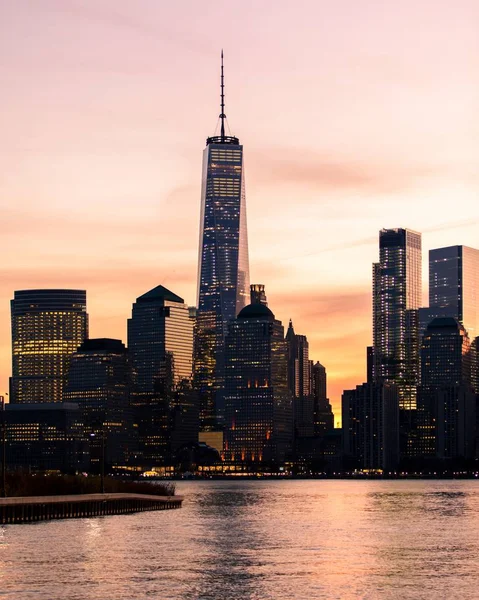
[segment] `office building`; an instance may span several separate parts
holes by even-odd
[[[15,404],[7,404],[5,408],[6,428],[6,444],[7,464],[9,470],[20,470],[26,472],[50,472],[73,473],[88,471],[89,465],[89,439],[86,435],[83,427],[82,412],[77,404],[66,402],[53,402],[55,403]]]
[[[139,451],[143,464],[152,466],[164,464],[171,456],[171,427],[172,417],[171,410],[175,405],[176,423],[186,420],[188,429],[195,416],[190,414],[187,419],[184,413],[193,403],[197,412],[197,400],[193,401],[191,389],[193,349],[193,335],[194,319],[183,299],[164,287],[160,285],[139,297],[133,305],[132,316],[128,321],[128,347],[134,380],[131,398],[132,404],[135,408],[135,420],[138,427]],[[184,398],[185,405],[179,411],[180,398]],[[186,388],[191,390],[186,394]]]
[[[88,315],[86,311],[86,292],[82,290],[51,289],[16,291],[11,302],[12,346],[12,375],[10,383],[10,400],[11,404],[28,403],[43,403],[62,402],[64,385],[65,385],[71,356],[88,337]]]
[[[343,391],[342,405],[343,453],[350,463],[352,467],[365,470],[380,470],[389,472],[395,470],[399,461],[399,393],[396,385],[387,383],[373,384],[364,383],[353,390]]]
[[[290,452],[292,437],[292,398],[288,388],[288,351],[281,322],[276,320],[271,310],[264,303],[255,303],[247,306],[241,310],[236,320],[231,322],[226,340],[225,430],[225,443],[224,450],[225,460],[246,465],[278,467],[283,464]]]
[[[479,250],[461,245],[429,250],[429,307],[420,310],[420,327],[423,334],[429,322],[438,317],[451,317],[458,320],[465,328],[471,341],[479,335]]]
[[[435,318],[429,323],[423,338],[421,350],[421,386],[418,393],[417,430],[418,456],[433,457],[445,459],[472,458],[474,454],[475,412],[476,399],[471,383],[471,345],[465,328],[456,319],[449,317]]]
[[[375,383],[396,383],[400,398],[400,407],[407,410],[416,409],[416,389],[419,379],[419,323],[418,310],[421,304],[421,234],[407,229],[382,229],[379,236],[380,261],[373,266],[373,378]]]
[[[295,334],[291,319],[286,335],[286,339],[288,351],[288,387],[293,400],[294,437],[312,437],[314,434],[314,416],[313,397],[311,391],[311,366],[309,358],[309,345],[306,336]]]
[[[130,403],[130,394],[132,382],[132,374],[126,348],[120,340],[112,339],[90,339],[85,341],[71,358],[69,374],[64,396],[69,402],[76,403],[80,407],[86,434],[90,437],[90,471],[99,473],[102,462],[107,470],[126,465],[135,461],[136,442],[133,424],[133,413]]]
[[[249,268],[244,177],[243,148],[237,137],[225,134],[224,88],[223,63],[221,69],[221,111],[220,115],[221,135],[208,137],[203,156],[203,167],[198,279],[198,300],[195,342],[195,386],[200,396],[202,430],[214,430],[220,428],[224,418],[223,401],[225,338],[229,323],[249,301]]]
[[[328,432],[334,430],[334,416],[331,405],[327,396],[327,376],[326,369],[319,361],[315,363],[311,360],[311,391],[313,399],[314,436],[323,436]]]

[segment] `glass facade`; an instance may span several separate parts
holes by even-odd
[[[88,316],[86,310],[86,291],[80,290],[45,289],[16,291],[11,302],[12,346],[12,376],[10,386],[10,403],[42,403],[61,402],[68,372],[71,356],[88,337]]]
[[[158,286],[136,299],[133,307],[132,316],[128,321],[128,345],[134,380],[131,400],[135,410],[135,421],[138,427],[139,451],[143,464],[152,466],[164,464],[170,454],[171,428],[171,419],[175,420],[178,427],[183,426],[183,421],[191,429],[190,408],[194,411],[197,403],[196,398],[190,389],[192,377],[194,319],[183,299],[162,286]]]
[[[195,373],[196,386],[200,394],[202,425],[204,429],[213,429],[223,422],[224,352],[228,324],[249,301],[249,268],[243,158],[243,149],[237,138],[222,136],[208,139],[203,158],[203,169],[198,280],[198,307],[196,320]]]
[[[416,454],[423,457],[433,457],[441,459],[472,458],[474,451],[474,437],[476,398],[471,385],[471,345],[465,328],[456,319],[449,317],[439,317],[429,323],[424,334],[421,349],[421,384],[418,395]]]
[[[406,409],[414,409],[416,405],[416,387],[419,375],[419,329],[418,310],[421,304],[422,285],[421,280],[421,235],[408,229],[381,230],[379,235],[380,261],[373,265],[373,329],[374,381],[397,383],[400,397],[400,407]]]
[[[69,374],[64,396],[69,402],[77,403],[82,411],[85,431],[90,438],[90,471],[100,472],[101,459],[108,467],[125,465],[132,460],[135,449],[133,430],[133,414],[130,404],[131,370],[125,346],[120,340],[108,339],[91,339],[84,342],[71,358]]]
[[[471,340],[479,335],[479,250],[464,246],[452,246],[429,251],[429,307],[427,317],[431,320],[436,317],[453,317],[463,324],[466,329]]]
[[[370,470],[395,470],[399,460],[399,396],[397,387],[393,384],[373,384],[365,383],[352,390],[345,390],[342,397],[342,416],[343,452],[347,460],[351,461],[351,467]]]
[[[153,392],[157,383],[166,377],[166,370],[171,371],[167,375],[172,378],[172,383],[176,384],[183,380],[191,380],[192,374],[193,339],[193,320],[190,316],[189,310],[183,299],[162,286],[158,286],[139,297],[133,305],[132,316],[128,321],[128,345],[135,376],[135,392]]]
[[[309,344],[306,336],[295,334],[292,322],[290,321],[286,336],[286,340],[288,349],[288,386],[293,399],[294,433],[295,437],[310,437],[314,435],[314,415],[313,398],[311,390],[311,364],[309,358]]]
[[[315,363],[311,360],[311,391],[313,398],[314,424],[314,436],[321,436],[334,429],[334,416],[331,405],[327,396],[327,377],[326,368],[319,362]]]
[[[225,426],[225,459],[234,463],[250,464],[279,465],[284,462],[291,448],[292,436],[292,398],[288,388],[288,375],[287,344],[284,338],[284,329],[281,323],[275,320],[272,312],[263,304],[251,304],[243,309],[236,320],[230,323],[226,343]]]
[[[19,404],[7,404],[5,408],[6,428],[6,455],[8,468],[22,470],[26,472],[45,471],[57,471],[65,473],[72,473],[89,470],[89,438],[85,435],[82,418],[82,413],[77,404],[67,402],[55,403]]]

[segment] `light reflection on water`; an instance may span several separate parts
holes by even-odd
[[[479,481],[286,481],[199,481],[179,482],[176,491],[186,497],[183,509],[90,519],[57,521],[0,528],[0,597],[18,600],[195,599],[216,600],[235,599],[388,598],[479,598],[479,578],[477,559],[479,552]]]

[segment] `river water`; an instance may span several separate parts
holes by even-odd
[[[185,496],[183,509],[129,515],[6,526],[0,528],[0,597],[18,600],[161,600],[190,599],[225,600],[270,599],[281,600],[325,598],[396,598],[400,599],[479,598],[479,481],[345,481],[337,480],[277,481],[190,481],[177,484],[177,493]]]

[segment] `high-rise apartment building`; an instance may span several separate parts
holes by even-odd
[[[198,301],[196,321],[195,360],[195,386],[200,395],[202,429],[215,429],[223,422],[223,404],[225,338],[229,323],[249,301],[249,268],[244,177],[243,148],[237,137],[225,135],[225,126],[223,60],[221,70],[221,135],[208,137],[203,156],[203,175],[202,180],[198,280]]]
[[[379,236],[380,259],[373,266],[373,376],[375,383],[387,382],[397,384],[400,398],[400,407],[404,409],[414,409],[416,405],[416,388],[419,376],[419,331],[418,310],[421,304],[421,235],[408,229],[382,229]]]
[[[181,395],[179,391],[191,386],[193,347],[193,329],[194,321],[187,306],[182,298],[160,285],[139,297],[133,305],[132,316],[128,321],[128,347],[134,379],[131,401],[135,408],[135,417],[138,427],[139,449],[143,462],[150,465],[163,464],[169,454],[171,430],[171,402],[178,410]],[[191,404],[191,395],[188,395],[187,404]]]
[[[383,383],[375,384],[365,383],[352,390],[343,391],[342,405],[343,454],[352,462],[352,467],[370,470],[381,470],[390,471],[395,469],[399,460],[399,396],[397,386],[393,384]]]
[[[313,398],[314,432],[314,436],[321,436],[334,429],[334,416],[331,405],[327,396],[327,375],[326,368],[319,362],[315,363],[311,360],[311,391]]]
[[[100,472],[102,460],[108,468],[125,465],[133,460],[136,448],[136,442],[133,430],[133,413],[130,403],[130,395],[132,380],[132,374],[126,348],[120,340],[112,339],[89,339],[84,342],[71,358],[68,380],[63,396],[67,401],[78,404],[82,412],[83,422],[86,434],[90,437],[90,463],[92,472]]]
[[[418,455],[443,459],[471,458],[474,453],[474,438],[476,398],[471,383],[471,345],[465,327],[452,317],[435,318],[427,327],[423,338],[421,350],[421,386],[418,393],[417,432]]]
[[[226,340],[225,430],[225,459],[234,463],[257,465],[282,465],[291,449],[292,433],[292,398],[288,388],[288,371],[287,344],[284,338],[284,329],[280,321],[276,320],[271,310],[264,303],[255,303],[247,306],[241,310],[237,318],[229,324],[229,330]]]
[[[451,317],[456,319],[465,327],[471,341],[479,335],[479,250],[461,245],[429,250],[429,308],[423,308],[420,312],[420,320],[421,330],[423,333],[429,322],[438,317]]]
[[[44,403],[61,402],[68,372],[71,356],[88,337],[88,315],[86,311],[86,290],[53,289],[16,291],[11,302],[12,348],[12,375],[10,383],[10,400],[11,404],[22,403]]]
[[[309,344],[306,336],[295,334],[293,326],[291,319],[286,335],[286,339],[288,350],[288,386],[293,399],[294,433],[295,437],[310,437],[314,435],[314,416],[313,397],[311,391],[311,366],[309,358]]]

